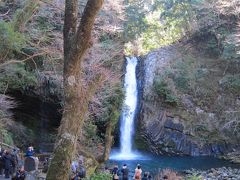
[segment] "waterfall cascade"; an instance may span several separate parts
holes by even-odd
[[[134,123],[135,111],[137,104],[137,91],[136,72],[137,58],[135,57],[131,58],[127,57],[127,63],[124,86],[126,94],[125,97],[124,104],[121,121],[121,134],[120,138],[121,148],[121,153],[127,155],[132,154],[132,137],[134,130]]]
[[[124,159],[133,159],[138,155],[132,151],[132,142],[134,130],[134,122],[135,112],[137,105],[137,96],[138,98],[137,89],[136,68],[137,62],[137,58],[135,57],[127,57],[127,62],[125,78],[124,85],[126,95],[125,93],[124,105],[121,117],[121,121],[120,134],[121,134],[120,139],[120,145],[121,143],[120,149],[120,153],[116,154],[109,158],[114,159],[119,159],[117,158]]]

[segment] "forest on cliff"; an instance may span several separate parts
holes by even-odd
[[[88,171],[91,175],[101,163],[107,160],[112,146],[119,144],[119,120],[124,98],[123,79],[126,64],[124,58],[128,56],[135,56],[139,58],[138,79],[141,83],[140,90],[139,111],[135,144],[137,148],[150,151],[156,154],[213,155],[223,155],[227,158],[240,162],[240,17],[240,0],[141,0],[69,1],[69,5],[62,0],[1,0],[0,6],[0,142],[17,147],[23,150],[30,144],[34,144],[39,151],[44,150],[51,152],[56,141],[58,132],[66,135],[65,129],[76,132],[72,143],[71,158],[66,157],[66,161],[70,163],[76,149],[76,154],[81,154],[88,159],[87,164]],[[73,118],[82,120],[75,124]],[[71,87],[77,82],[76,89]],[[65,109],[74,109],[71,113]],[[74,63],[74,59],[82,60]],[[71,121],[74,128],[70,129]]]

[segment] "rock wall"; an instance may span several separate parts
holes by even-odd
[[[192,126],[195,126],[197,120],[210,122],[208,126],[214,126],[219,123],[217,118],[214,118],[215,114],[210,112],[204,111],[195,104],[191,95],[185,94],[181,97],[181,103],[184,108],[184,110],[177,115],[175,112],[177,108],[165,105],[157,100],[155,94],[154,96],[153,87],[154,77],[160,74],[163,70],[167,68],[170,63],[181,57],[181,53],[176,46],[170,46],[157,50],[159,51],[152,52],[145,57],[140,59],[138,70],[138,75],[140,98],[139,112],[137,117],[138,121],[136,136],[136,145],[138,148],[147,149],[156,154],[185,155],[197,156],[202,155],[219,155],[238,150],[240,145],[220,140],[222,138],[217,139],[216,142],[211,142],[205,141],[201,136],[191,133]],[[183,113],[186,111],[192,111],[194,123],[191,125],[191,122],[185,122],[192,117],[184,118]],[[182,106],[179,111],[183,108]]]

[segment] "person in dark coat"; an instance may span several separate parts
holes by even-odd
[[[0,152],[0,175],[3,175],[4,165],[5,167],[4,163],[4,161],[3,157],[5,153],[3,149],[1,149]]]
[[[14,148],[11,154],[13,161],[13,166],[11,172],[12,176],[15,176],[17,171],[17,166],[19,162],[18,154],[18,150]]]
[[[115,165],[113,169],[111,175],[112,173],[113,177],[112,179],[114,180],[118,180],[119,178],[119,172],[118,165]]]
[[[148,175],[148,180],[152,180],[152,176],[149,172]]]
[[[121,170],[122,176],[122,180],[128,180],[129,169],[128,169],[126,164],[124,164]]]
[[[23,167],[19,168],[19,169],[16,173],[16,175],[15,180],[25,180],[26,176],[26,173]]]
[[[5,178],[9,178],[10,177],[10,173],[13,166],[13,159],[10,153],[8,152],[10,151],[6,151],[6,153],[3,157],[5,168],[5,173],[4,171],[5,175]]]
[[[142,180],[148,180],[148,172],[144,172],[144,174]]]

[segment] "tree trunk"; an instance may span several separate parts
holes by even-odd
[[[105,141],[104,152],[102,156],[98,161],[100,163],[104,162],[109,159],[109,157],[110,153],[113,140],[112,132],[113,128],[113,125],[110,121],[107,125],[105,135]]]
[[[63,116],[62,118],[57,140],[55,146],[54,155],[51,161],[49,169],[47,175],[47,180],[68,180],[72,158],[75,152],[77,139],[83,124],[84,118],[88,110],[88,104],[98,85],[99,84],[94,84],[94,86],[89,85],[88,88],[84,86],[81,80],[81,62],[85,53],[89,46],[89,42],[91,38],[91,32],[94,22],[96,16],[102,5],[104,0],[88,0],[87,4],[84,11],[80,24],[76,33],[75,32],[76,22],[76,18],[72,16],[76,15],[76,0],[66,0],[65,12],[64,33],[64,95],[65,99]]]

